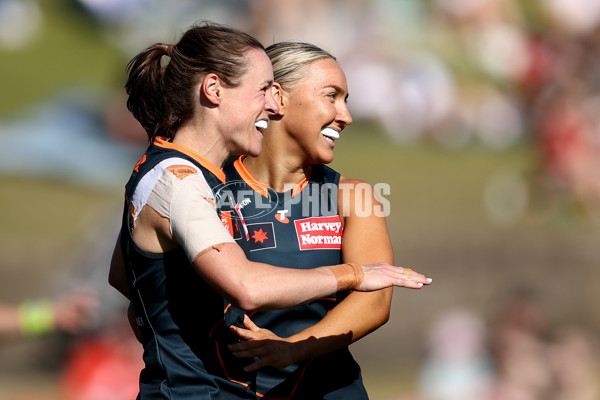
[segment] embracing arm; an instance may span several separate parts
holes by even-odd
[[[282,368],[293,362],[318,356],[345,347],[368,334],[387,322],[390,310],[392,291],[392,287],[372,292],[352,292],[320,321],[316,324],[288,338],[282,339],[265,329],[259,329],[248,317],[244,322],[246,329],[231,327],[232,331],[247,341],[232,345],[231,348],[238,357],[251,357],[258,356],[259,360],[249,366],[250,371],[269,365]],[[340,183],[339,210],[346,210],[344,232],[342,242],[342,254],[344,262],[355,262],[363,264],[379,261],[393,264],[393,252],[381,203],[377,199],[371,186],[361,181],[343,179]],[[420,283],[426,284],[431,283],[423,275],[414,273],[411,269],[401,269],[404,273],[402,286],[412,288],[420,288]],[[372,209],[356,210],[356,194],[366,196],[358,206],[371,205]],[[345,196],[341,190],[348,190]]]
[[[348,290],[371,291],[400,284],[403,278],[402,269],[385,263],[381,263],[362,266],[356,263],[352,263],[321,267],[308,270],[302,269],[276,267],[271,265],[249,261],[240,247],[234,243],[224,243],[213,247],[197,256],[193,263],[198,273],[234,306],[246,311],[279,309],[292,307],[324,297],[336,292]]]
[[[313,357],[345,347],[375,330],[388,321],[393,288],[389,287],[384,289],[372,292],[352,292],[320,321],[316,324],[289,338],[294,341],[304,343],[305,358]],[[385,216],[378,212],[382,205],[377,199],[371,186],[363,182],[341,178],[338,199],[339,207],[344,213],[344,231],[342,239],[342,253],[343,261],[363,264],[382,262],[393,264],[394,260],[393,251],[387,227]],[[360,204],[356,204],[356,196],[366,196]],[[357,206],[372,206],[371,209],[357,210]],[[315,338],[323,340],[306,340],[310,338]],[[356,191],[357,185],[361,190]]]
[[[187,166],[172,166],[163,172],[136,219],[132,237],[141,250],[153,253],[164,253],[178,246],[182,247],[191,263],[201,277],[234,306],[247,311],[286,308],[312,301],[339,291],[353,290],[370,291],[403,284],[403,269],[384,263],[365,265],[350,263],[305,270],[292,268],[284,268],[248,261],[242,249],[237,245],[216,214],[214,195],[203,176]],[[121,284],[124,273],[122,255],[117,247],[111,267],[111,284],[127,296],[127,289]]]

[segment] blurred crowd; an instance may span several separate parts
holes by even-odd
[[[418,386],[419,397],[403,398],[403,400],[594,400],[600,398],[598,353],[600,349],[598,339],[584,327],[550,323],[539,300],[531,291],[519,290],[501,302],[497,311],[490,321],[486,321],[473,311],[465,308],[447,310],[436,319],[431,327],[426,345],[426,356],[422,366]]]
[[[62,3],[98,25],[108,40],[121,49],[126,60],[149,43],[174,39],[187,26],[202,19],[225,23],[247,31],[267,45],[280,40],[300,40],[314,43],[336,54],[348,77],[350,90],[349,106],[356,120],[376,121],[398,144],[428,143],[455,149],[473,145],[502,150],[516,146],[532,148],[537,167],[527,179],[529,203],[547,197],[558,197],[572,204],[588,219],[600,223],[600,177],[597,173],[600,161],[600,99],[597,94],[600,78],[597,53],[600,48],[600,0],[293,0],[206,0],[202,1],[182,0],[166,3],[159,0],[69,0]],[[44,18],[37,0],[0,0],[0,48],[9,49],[25,46],[42,29]]]
[[[202,19],[228,24],[253,34],[266,45],[283,40],[300,40],[317,44],[336,55],[348,78],[350,91],[349,106],[355,120],[366,120],[379,124],[398,145],[429,144],[452,149],[479,146],[500,151],[521,145],[532,149],[537,162],[529,182],[544,196],[558,196],[578,206],[589,220],[600,222],[600,0],[175,0],[63,0],[72,11],[97,24],[108,40],[121,49],[125,60],[150,43],[174,40],[184,28]],[[543,314],[529,298],[513,298],[490,326],[466,310],[446,313],[432,329],[419,390],[423,400],[590,400],[599,398],[596,342],[589,332],[576,328],[548,329]],[[0,121],[0,137],[11,137],[0,150],[0,169],[6,172],[69,177],[79,184],[121,186],[146,137],[125,109],[121,92],[77,87],[67,89],[43,104],[36,105],[12,121]],[[124,321],[107,317],[101,335],[85,335],[65,365],[62,390],[66,399],[116,399],[114,392],[131,394],[127,371],[139,371],[139,354],[130,332],[123,331]],[[5,52],[21,49],[43,32],[44,16],[39,0],[0,0],[0,49]],[[72,146],[68,153],[61,144],[66,141]]]

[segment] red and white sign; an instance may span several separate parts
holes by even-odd
[[[343,227],[339,216],[332,216],[330,217],[313,217],[294,221],[298,239],[300,250],[327,249],[341,249]]]

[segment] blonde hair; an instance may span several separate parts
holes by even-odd
[[[328,52],[314,45],[303,42],[278,42],[266,48],[266,52],[270,59],[273,67],[274,77],[274,81],[278,83],[285,89],[289,89],[296,83],[304,78],[306,67],[316,61],[323,59],[331,59],[336,60],[336,58]]]

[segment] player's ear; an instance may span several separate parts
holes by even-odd
[[[283,116],[285,112],[285,105],[287,105],[287,94],[283,88],[282,89],[281,85],[276,82],[274,82],[272,88],[271,88],[273,96],[275,100],[279,107],[279,111],[278,115],[279,115]]]
[[[201,98],[205,98],[209,103],[216,105],[220,103],[222,99],[222,86],[220,78],[214,73],[208,73],[203,79],[200,88],[200,92]]]

